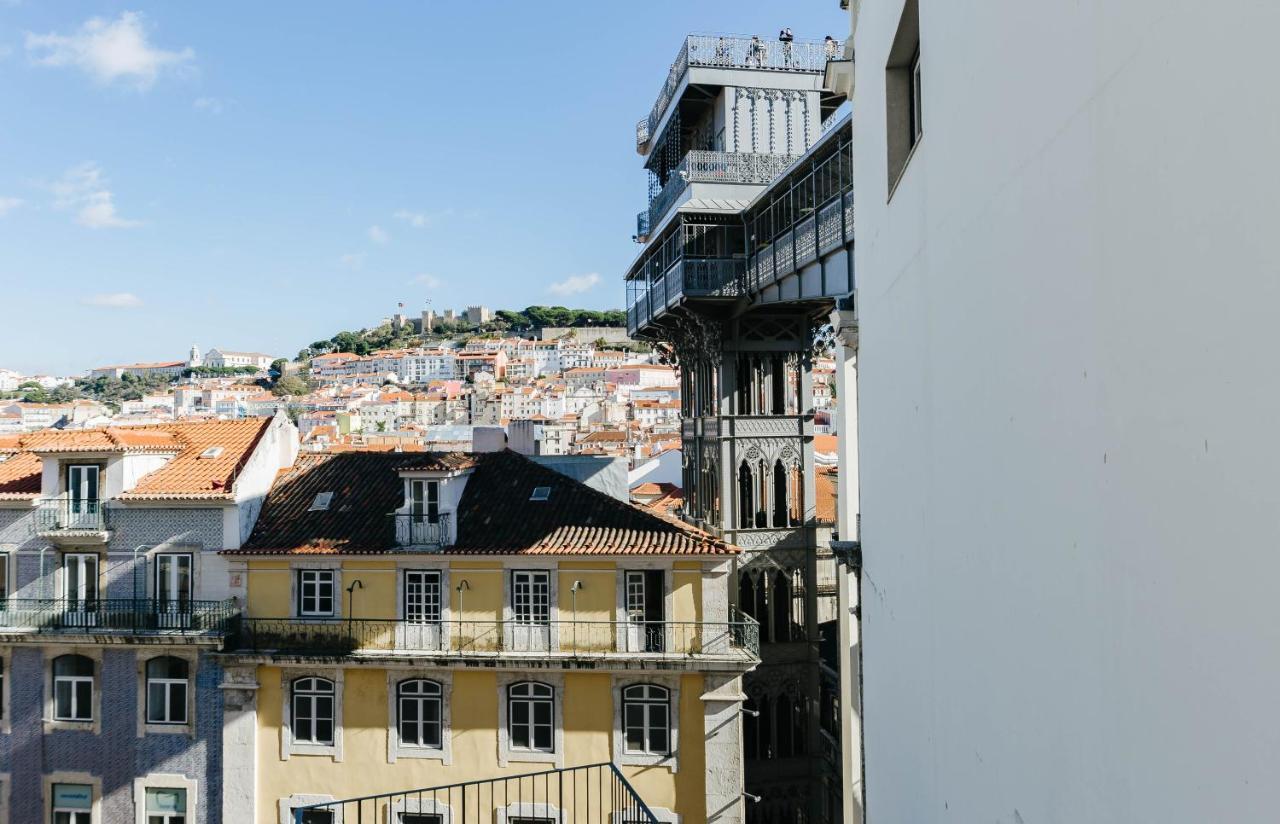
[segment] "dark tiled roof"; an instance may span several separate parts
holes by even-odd
[[[252,535],[244,547],[224,554],[377,554],[396,550],[391,513],[403,504],[403,484],[396,471],[401,467],[445,471],[471,470],[457,511],[457,542],[443,552],[457,554],[620,555],[705,555],[737,552],[712,536],[613,498],[516,453],[507,451],[481,454],[427,453],[408,459],[405,454],[360,452],[301,456],[292,471],[279,477],[264,506]],[[308,511],[317,493],[335,492],[328,511]],[[547,501],[530,501],[536,487],[549,487]]]

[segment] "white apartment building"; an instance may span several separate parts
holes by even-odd
[[[1280,734],[1274,703],[1280,681],[1277,488],[1279,391],[1268,379],[1280,340],[1276,322],[1280,117],[1263,79],[1280,76],[1280,5],[1232,0],[1210,4],[1181,0],[1063,3],[864,0],[857,14],[853,153],[857,195],[856,395],[849,391],[854,352],[841,362],[841,523],[861,515],[865,778],[868,821],[1029,822],[1274,821]],[[859,448],[851,495],[844,486],[854,428]]]
[[[253,367],[263,370],[269,369],[272,363],[276,358],[270,355],[254,352],[242,352],[213,348],[205,356],[203,360],[205,366],[222,368],[229,367]]]

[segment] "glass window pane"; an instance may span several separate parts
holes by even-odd
[[[548,751],[552,751],[552,731],[550,727],[546,726],[539,726],[535,728],[535,748],[541,750]]]
[[[185,683],[170,684],[168,686],[168,705],[169,719],[170,723],[186,723],[187,717],[187,688]]]
[[[540,701],[534,704],[534,721],[538,724],[550,724],[552,715],[552,707],[550,703]]]
[[[522,748],[526,749],[530,747],[529,729],[527,725],[521,724],[513,724],[510,731],[511,737],[511,746],[514,748]]]
[[[316,720],[316,739],[317,743],[330,744],[333,742],[333,725],[332,721],[326,718],[322,718]]]
[[[88,681],[78,681],[75,686],[76,692],[76,718],[84,720],[89,720],[92,716],[92,683]]]
[[[71,715],[72,685],[68,682],[60,681],[55,684],[55,718],[69,718]]]
[[[164,684],[152,682],[148,684],[147,697],[147,718],[149,722],[162,723],[166,720],[165,715],[165,702],[166,692]]]

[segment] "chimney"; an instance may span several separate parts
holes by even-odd
[[[505,430],[499,426],[475,426],[472,431],[472,451],[478,453],[504,451],[507,447],[507,438]]]

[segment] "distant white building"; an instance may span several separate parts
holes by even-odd
[[[253,367],[264,370],[269,369],[271,364],[276,358],[267,354],[252,352],[241,352],[216,349],[210,350],[204,360],[204,365],[217,368],[238,367]]]

